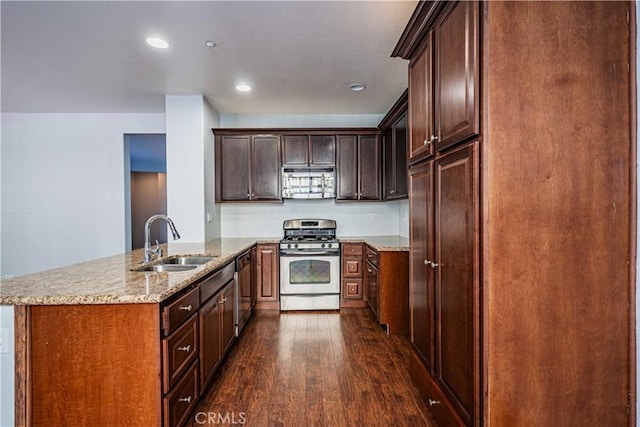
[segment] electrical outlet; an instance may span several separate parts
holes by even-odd
[[[376,215],[375,213],[371,213],[370,215],[370,219],[371,221],[375,221],[376,219]]]
[[[8,329],[4,328],[0,328],[0,353],[8,353],[9,349],[8,336]]]
[[[207,223],[212,223],[213,217],[212,213],[209,212],[208,211],[206,215],[207,219]]]

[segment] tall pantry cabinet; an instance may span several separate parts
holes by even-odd
[[[635,425],[635,348],[633,339],[635,280],[635,93],[635,3],[631,2],[435,2],[420,2],[392,54],[409,60],[410,268],[411,376],[438,425],[502,426],[529,425]]]

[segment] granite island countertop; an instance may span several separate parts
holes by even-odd
[[[243,252],[257,243],[278,243],[281,237],[272,238],[221,238],[202,243],[192,243],[170,242],[162,246],[164,250],[163,258],[179,255],[213,255],[215,259],[194,269],[182,272],[144,272],[131,270],[141,266],[143,255],[142,249],[58,268],[0,281],[0,305],[53,305],[159,303],[182,290],[201,278],[225,265]],[[339,236],[340,243],[366,243],[379,251],[409,251],[409,240],[401,236]],[[150,264],[157,264],[162,262],[155,260]]]
[[[143,250],[140,249],[118,255],[98,259],[0,281],[0,305],[53,305],[100,304],[158,303],[177,293],[197,280],[233,260],[237,256],[257,243],[276,243],[281,239],[277,238],[225,238],[213,240],[203,243],[189,243],[171,242],[162,246],[164,250],[164,257],[179,255],[201,255],[216,256],[213,260],[194,269],[182,272],[141,272],[130,269],[140,267],[140,262],[143,258]],[[162,263],[154,260],[153,264]]]

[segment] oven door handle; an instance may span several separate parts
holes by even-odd
[[[300,257],[312,255],[337,256],[339,256],[341,252],[337,251],[297,251],[281,250],[279,255],[286,256],[298,256]]]

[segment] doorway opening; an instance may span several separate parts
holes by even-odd
[[[125,134],[124,138],[125,148],[125,235],[126,249],[128,251],[144,247],[144,226],[147,219],[154,214],[167,214],[166,163],[166,134]],[[161,244],[167,242],[167,225],[159,220],[151,225],[150,240],[152,244],[156,241]]]

